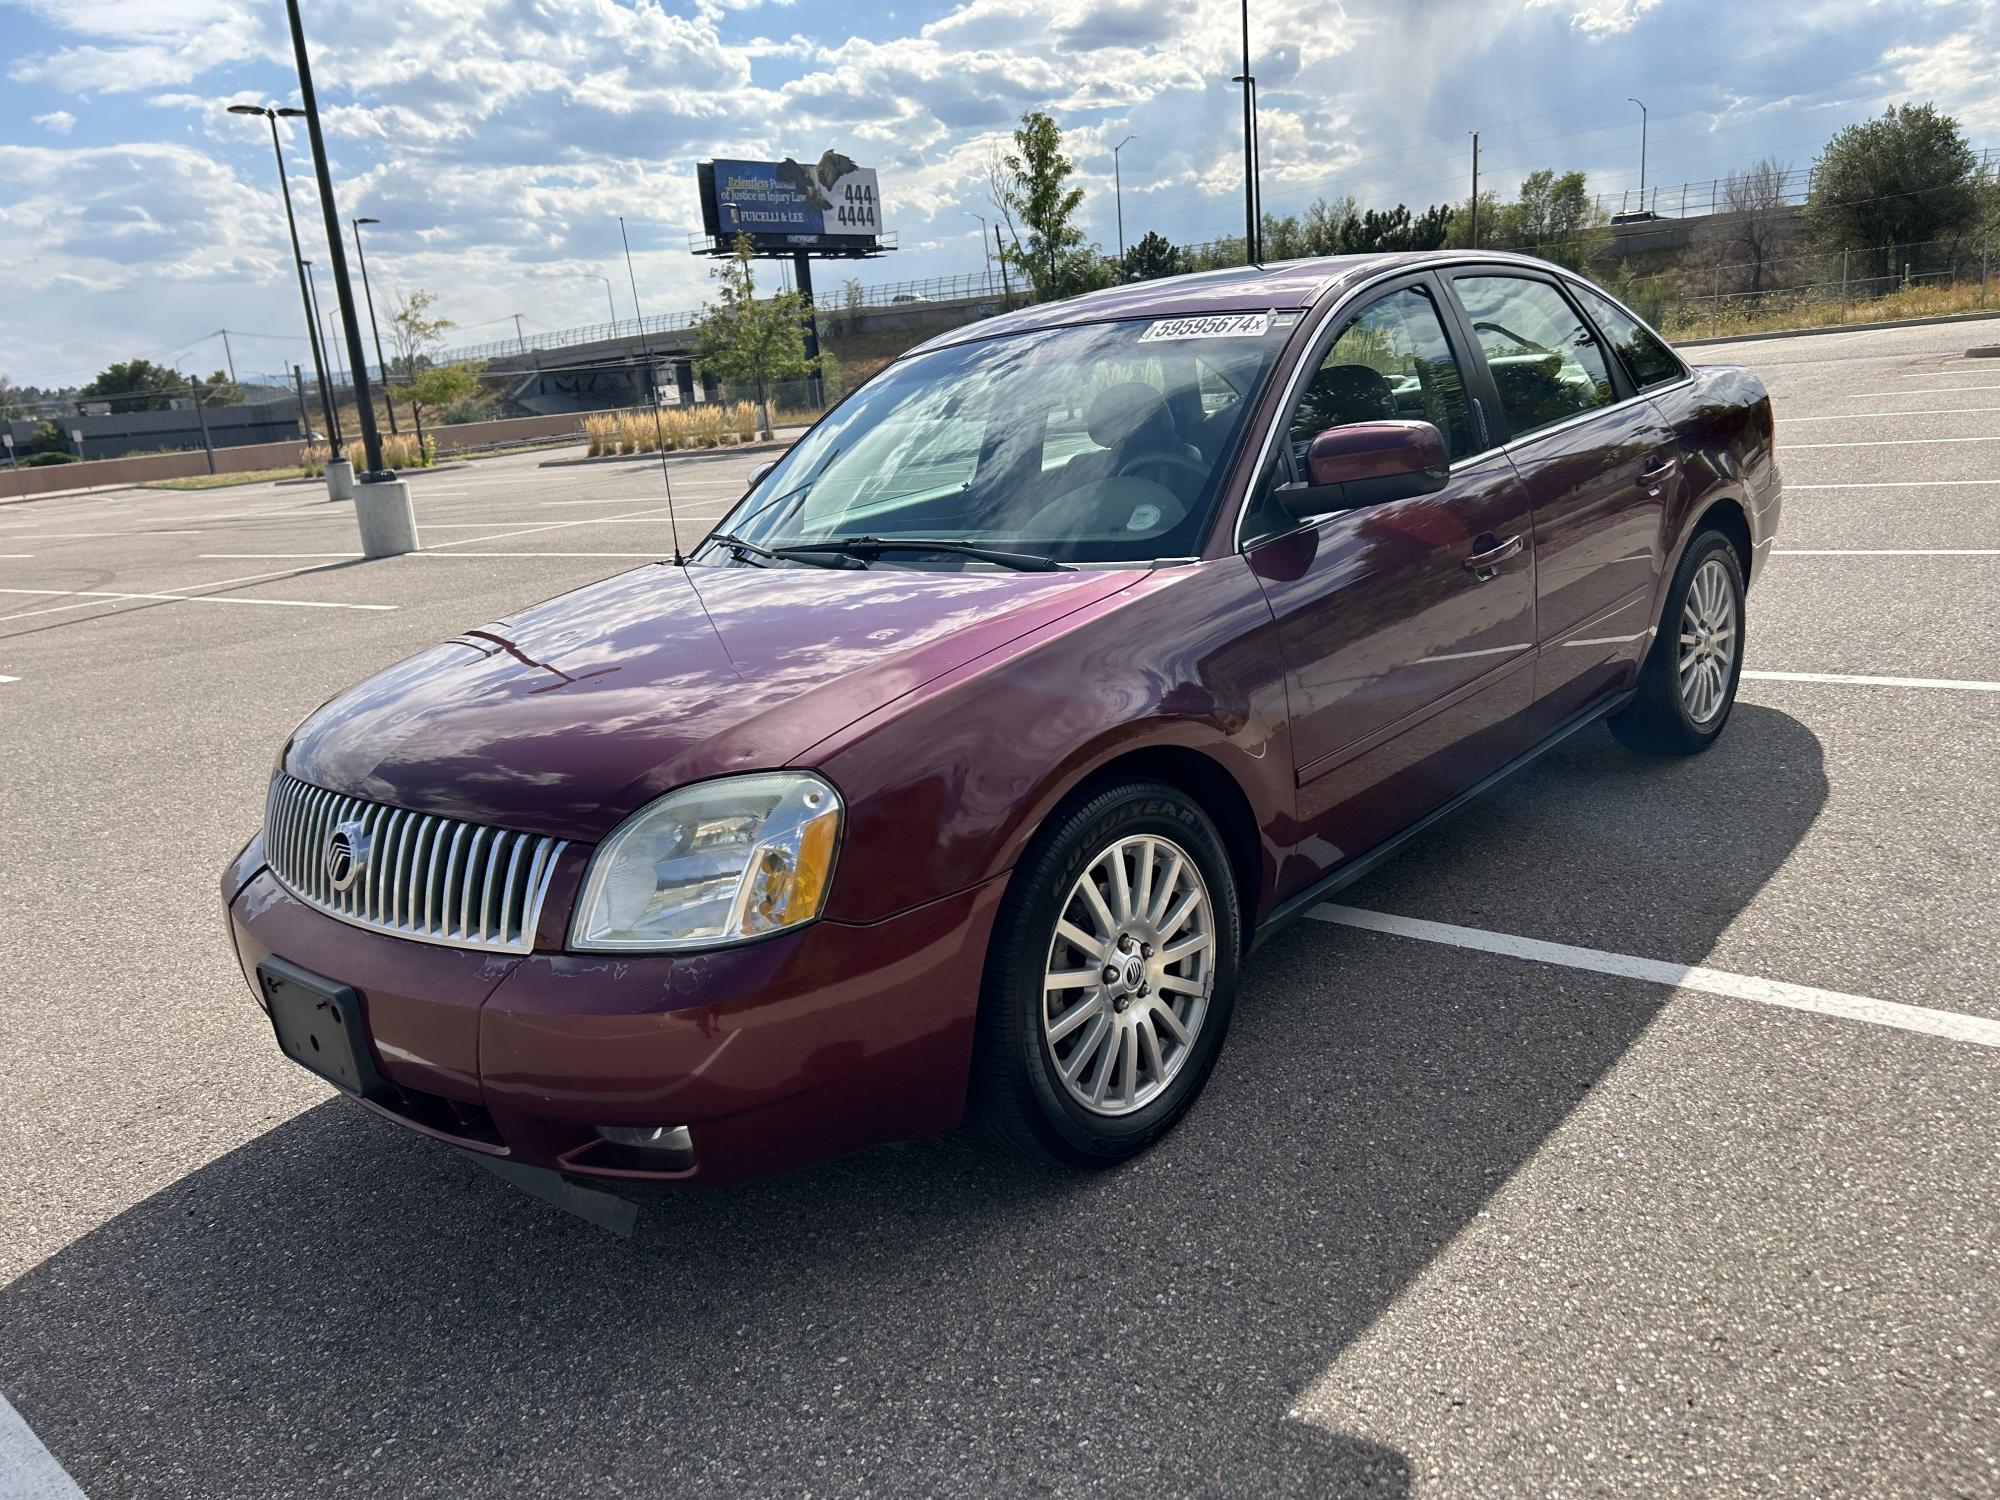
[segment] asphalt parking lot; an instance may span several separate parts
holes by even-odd
[[[103,493],[0,507],[0,910],[0,1397],[0,1477],[65,1470],[89,1496],[951,1494],[1994,1496],[2000,1481],[2000,362],[1962,359],[1991,322],[1696,348],[1697,361],[1750,363],[1775,395],[1788,504],[1775,558],[1749,602],[1748,676],[1723,743],[1696,761],[1658,764],[1587,732],[1342,896],[1256,954],[1222,1065],[1186,1124],[1148,1157],[1095,1179],[1044,1176],[959,1137],[878,1151],[763,1184],[675,1196],[622,1241],[520,1196],[450,1152],[371,1118],[280,1058],[233,962],[217,911],[216,875],[258,822],[273,748],[324,697],[423,645],[670,549],[658,464],[544,468],[532,454],[416,478],[423,554],[362,563],[351,516],[312,486]],[[683,540],[691,542],[738,494],[752,454],[672,463]]]

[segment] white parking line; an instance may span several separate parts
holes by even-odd
[[[1773,555],[1781,556],[2000,556],[2000,549],[1773,549]]]
[[[1901,488],[1925,488],[1941,486],[1985,486],[2000,485],[2000,477],[1960,479],[1846,482],[1806,484],[1786,482],[1784,491]]]
[[[1325,922],[1503,956],[1644,981],[1762,1004],[1909,1031],[2000,1049],[2000,1020],[1876,999],[1696,966],[1679,964],[1325,903],[1306,914]]]
[[[1956,415],[2000,412],[2000,407],[1983,406],[1968,408],[1924,409],[1909,411],[1879,411],[1807,416],[1785,415],[1779,419],[1787,425],[1805,422],[1845,421],[1908,416],[1925,417],[1932,415]]]
[[[1893,391],[1862,393],[1835,393],[1826,399],[1877,399],[1901,395],[1953,393],[1973,391],[2000,390],[2000,384],[1978,384],[1980,385],[1918,388]],[[1920,378],[1933,372],[1911,372],[1911,376]]]
[[[223,604],[373,611],[389,611],[397,609],[398,605],[257,598],[221,595],[203,595],[161,592],[69,591],[0,588],[0,594],[18,594],[73,598],[88,600],[167,601],[209,604]],[[15,619],[44,611],[30,611],[25,614],[7,615],[0,619]]]
[[[7,1399],[0,1395],[0,1494],[11,1500],[84,1500],[84,1494]]]
[[[21,679],[15,676],[4,675],[0,675],[0,683],[11,683],[20,681]]]
[[[1812,449],[1847,448],[1878,446],[1917,446],[1961,443],[2000,442],[2000,434],[1990,435],[1938,437],[1903,439],[1880,439],[1777,445],[1777,451],[1796,451]]]
[[[2000,682],[1971,680],[1759,670],[1745,670],[1740,675],[1745,679],[1848,685],[1880,686],[1914,689],[1933,689],[2000,692]]]

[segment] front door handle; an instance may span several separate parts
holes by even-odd
[[[1464,560],[1463,566],[1482,582],[1496,576],[1502,564],[1518,555],[1523,549],[1523,539],[1517,534],[1486,550],[1473,553]]]

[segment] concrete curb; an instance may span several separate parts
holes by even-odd
[[[700,458],[738,453],[788,449],[806,429],[792,428],[779,431],[791,433],[791,437],[779,436],[768,442],[762,441],[714,448],[678,449],[667,452],[664,457],[669,460]],[[663,454],[655,453],[604,455],[541,460],[537,468],[586,466],[640,462],[659,462]]]
[[[421,476],[470,467],[469,461],[459,461],[439,464],[426,468],[396,471],[398,479],[406,481]],[[301,476],[269,482],[275,487],[303,486],[324,483],[323,476]]]
[[[2000,312],[1980,312],[1933,316],[1934,317],[1836,325],[1821,327],[1672,341],[1675,348],[1689,348],[1713,345],[1790,338],[1988,321],[2000,319]]]

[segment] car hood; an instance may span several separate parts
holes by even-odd
[[[834,732],[933,678],[1038,627],[1131,585],[1140,571],[1017,573],[654,565],[602,581],[421,652],[328,702],[299,727],[285,756],[286,770],[312,784],[377,802],[535,833],[594,842],[649,799],[688,781],[788,763]]]

